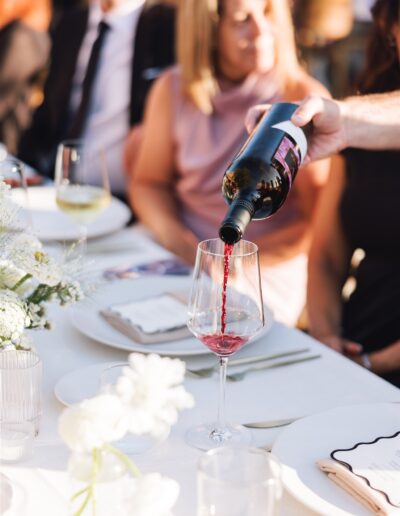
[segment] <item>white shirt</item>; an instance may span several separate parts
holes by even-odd
[[[90,156],[94,158],[88,172],[88,180],[94,184],[101,184],[100,166],[96,158],[102,154],[106,156],[111,188],[113,192],[121,193],[125,191],[125,178],[122,159],[125,140],[129,130],[129,115],[133,49],[137,23],[143,4],[145,0],[123,0],[120,6],[104,15],[98,4],[92,5],[89,12],[89,18],[87,30],[79,54],[72,87],[70,107],[72,112],[76,112],[80,102],[83,82],[92,47],[97,35],[98,24],[103,19],[110,27],[103,44],[100,61],[93,87],[86,126],[82,136]]]

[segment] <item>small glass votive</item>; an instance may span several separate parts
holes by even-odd
[[[279,514],[282,494],[281,473],[281,468],[276,458],[264,450],[248,447],[221,447],[209,451],[200,458],[197,470],[197,516],[274,516]]]
[[[34,427],[34,433],[38,434],[41,415],[42,377],[42,365],[40,357],[33,351],[20,350],[0,351],[0,423],[18,424],[28,422],[32,423]]]
[[[0,422],[0,462],[17,462],[27,459],[31,454],[35,432],[34,423],[26,421],[21,423]]]

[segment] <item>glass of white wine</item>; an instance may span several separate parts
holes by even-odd
[[[94,154],[89,153],[81,140],[69,140],[61,142],[58,148],[55,169],[56,197],[57,207],[78,224],[80,237],[78,243],[84,250],[87,238],[87,225],[93,222],[109,204],[111,199],[109,180],[105,153],[101,150]],[[92,175],[94,170],[97,176]]]

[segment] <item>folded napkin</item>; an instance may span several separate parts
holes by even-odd
[[[332,459],[322,459],[317,461],[317,464],[322,471],[328,475],[328,477],[354,497],[358,501],[375,514],[383,516],[394,515],[400,515],[400,510],[389,503],[383,494],[371,488],[364,479],[356,475],[345,466],[338,462]]]
[[[109,307],[100,311],[101,316],[116,329],[130,338],[137,343],[143,344],[165,342],[189,337],[190,333],[186,325],[187,315],[187,305],[182,299],[182,293],[178,292],[170,292],[154,297]]]

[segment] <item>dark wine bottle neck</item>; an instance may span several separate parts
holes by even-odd
[[[220,227],[219,234],[221,240],[228,244],[234,244],[240,240],[241,240],[248,225],[252,219],[257,209],[257,201],[251,193],[249,196],[240,196],[233,201]],[[271,212],[272,210],[272,201],[271,203]],[[264,199],[263,205],[265,205],[265,201]]]

